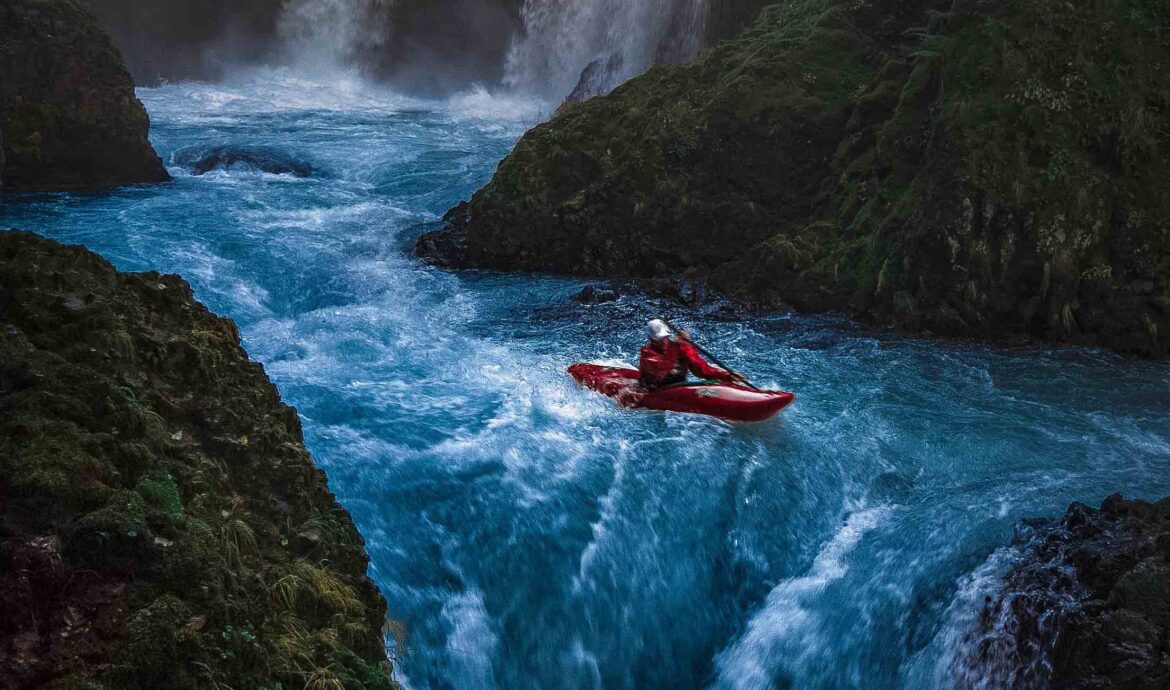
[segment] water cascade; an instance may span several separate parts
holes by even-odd
[[[709,0],[506,0],[497,10],[515,18],[516,34],[499,40],[510,44],[502,60],[503,85],[516,92],[558,102],[577,90],[582,98],[606,92],[657,63],[682,61],[693,56],[703,44]],[[284,62],[310,74],[334,73],[358,66],[378,74],[395,62],[396,42],[416,40],[407,26],[408,8],[393,0],[290,0],[284,5],[278,26]],[[433,8],[448,24],[490,22],[486,18],[464,17],[465,8],[458,2]],[[438,51],[420,68],[431,71],[442,70],[449,60],[458,63],[458,57]],[[461,70],[465,79],[478,79],[468,68]]]
[[[6,196],[0,227],[24,227],[99,251],[123,269],[180,272],[209,307],[236,320],[246,346],[301,415],[309,448],[368,543],[371,572],[409,636],[397,667],[408,690],[559,688],[714,690],[761,688],[912,690],[976,686],[967,661],[1000,626],[977,627],[984,597],[995,594],[1015,552],[1006,546],[1022,517],[1060,514],[1072,500],[1097,503],[1117,489],[1145,500],[1170,495],[1170,367],[1089,350],[1001,349],[966,343],[898,338],[830,317],[682,309],[633,294],[591,306],[573,301],[584,282],[547,276],[446,273],[421,264],[408,254],[414,236],[483,184],[532,119],[532,111],[479,92],[435,103],[368,88],[356,92],[278,72],[233,85],[183,83],[139,91],[152,117],[152,141],[176,179],[172,184],[87,194]],[[795,390],[798,403],[772,424],[733,427],[710,419],[623,410],[573,385],[564,369],[576,361],[629,362],[637,355],[645,317],[665,310],[761,385]]]
[[[287,63],[309,71],[334,70],[357,64],[363,55],[384,47],[388,39],[387,31],[391,12],[396,4],[395,0],[289,0],[284,6],[278,24],[284,59]]]
[[[521,9],[524,31],[513,43],[507,57],[505,82],[513,88],[555,99],[563,98],[572,91],[584,72],[592,65],[606,66],[601,90],[606,91],[657,63],[684,60],[694,55],[702,44],[708,0],[526,0]]]

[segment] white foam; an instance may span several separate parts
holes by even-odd
[[[857,547],[864,535],[876,527],[891,510],[887,505],[853,512],[831,540],[822,546],[807,574],[782,581],[771,590],[762,609],[751,618],[744,633],[731,647],[720,653],[716,659],[718,674],[715,687],[724,690],[756,690],[773,686],[773,678],[781,667],[798,663],[803,657],[823,646],[820,620],[811,605],[830,584],[843,578],[849,569],[846,557]]]
[[[450,626],[450,633],[447,638],[447,677],[454,687],[486,689],[495,687],[493,676],[493,660],[496,656],[499,643],[484,604],[482,592],[472,589],[450,597],[443,604],[442,617]]]
[[[517,123],[532,125],[544,120],[551,111],[548,103],[540,98],[519,94],[515,92],[493,92],[481,85],[474,85],[469,89],[452,95],[444,103],[445,109],[451,118],[457,121],[472,119],[485,120],[490,124],[498,127],[505,123]]]
[[[174,83],[152,88],[140,88],[137,93],[151,112],[166,112],[167,121],[175,124],[208,125],[217,123],[238,124],[238,118],[262,114],[320,111],[343,113],[357,112],[391,114],[432,104],[426,101],[401,95],[386,85],[367,81],[355,72],[347,71],[313,74],[286,67],[260,66],[236,71],[228,80],[214,84],[196,83]]]
[[[972,690],[993,690],[1000,687],[1019,687],[1015,684],[1001,683],[1005,678],[989,671],[989,666],[974,670],[966,667],[965,662],[974,657],[973,650],[984,638],[972,634],[980,629],[979,617],[984,607],[985,598],[1004,588],[1003,576],[1021,556],[1019,549],[1006,547],[997,550],[978,568],[960,580],[955,594],[943,617],[944,622],[930,644],[907,660],[903,668],[903,687],[922,688],[960,687]]]
[[[607,525],[617,516],[617,505],[621,498],[625,471],[625,461],[618,461],[615,466],[613,482],[607,492],[599,501],[600,511],[598,519],[590,525],[592,536],[590,541],[582,552],[578,562],[578,570],[572,579],[573,592],[579,594],[586,585],[592,584],[591,570],[600,549],[604,544],[609,532]]]
[[[600,664],[597,655],[586,650],[580,637],[575,637],[570,650],[570,658],[577,669],[584,671],[587,677],[587,685],[583,686],[591,690],[600,690],[602,686]]]

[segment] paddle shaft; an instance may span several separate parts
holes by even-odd
[[[690,341],[693,346],[705,357],[717,366],[734,375],[742,376],[742,384],[756,390],[761,390],[737,372],[725,364],[716,356],[694,341]],[[660,317],[661,320],[672,330],[678,333],[680,329],[676,327],[667,319]]]

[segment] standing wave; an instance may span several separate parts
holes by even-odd
[[[807,573],[781,582],[771,590],[762,609],[751,618],[743,635],[730,647],[717,656],[718,677],[713,687],[719,690],[756,690],[775,686],[774,679],[781,674],[800,675],[819,649],[829,648],[821,640],[822,632],[819,617],[810,604],[821,596],[831,584],[842,579],[849,570],[848,557],[866,534],[878,526],[892,510],[888,505],[854,511],[830,541],[824,544]]]

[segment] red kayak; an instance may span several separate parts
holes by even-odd
[[[569,374],[582,385],[617,400],[620,405],[631,408],[702,414],[736,422],[758,422],[770,419],[794,401],[794,394],[787,392],[758,390],[738,384],[702,382],[670,386],[651,391],[644,390],[639,383],[639,373],[636,369],[579,363],[568,367]]]

